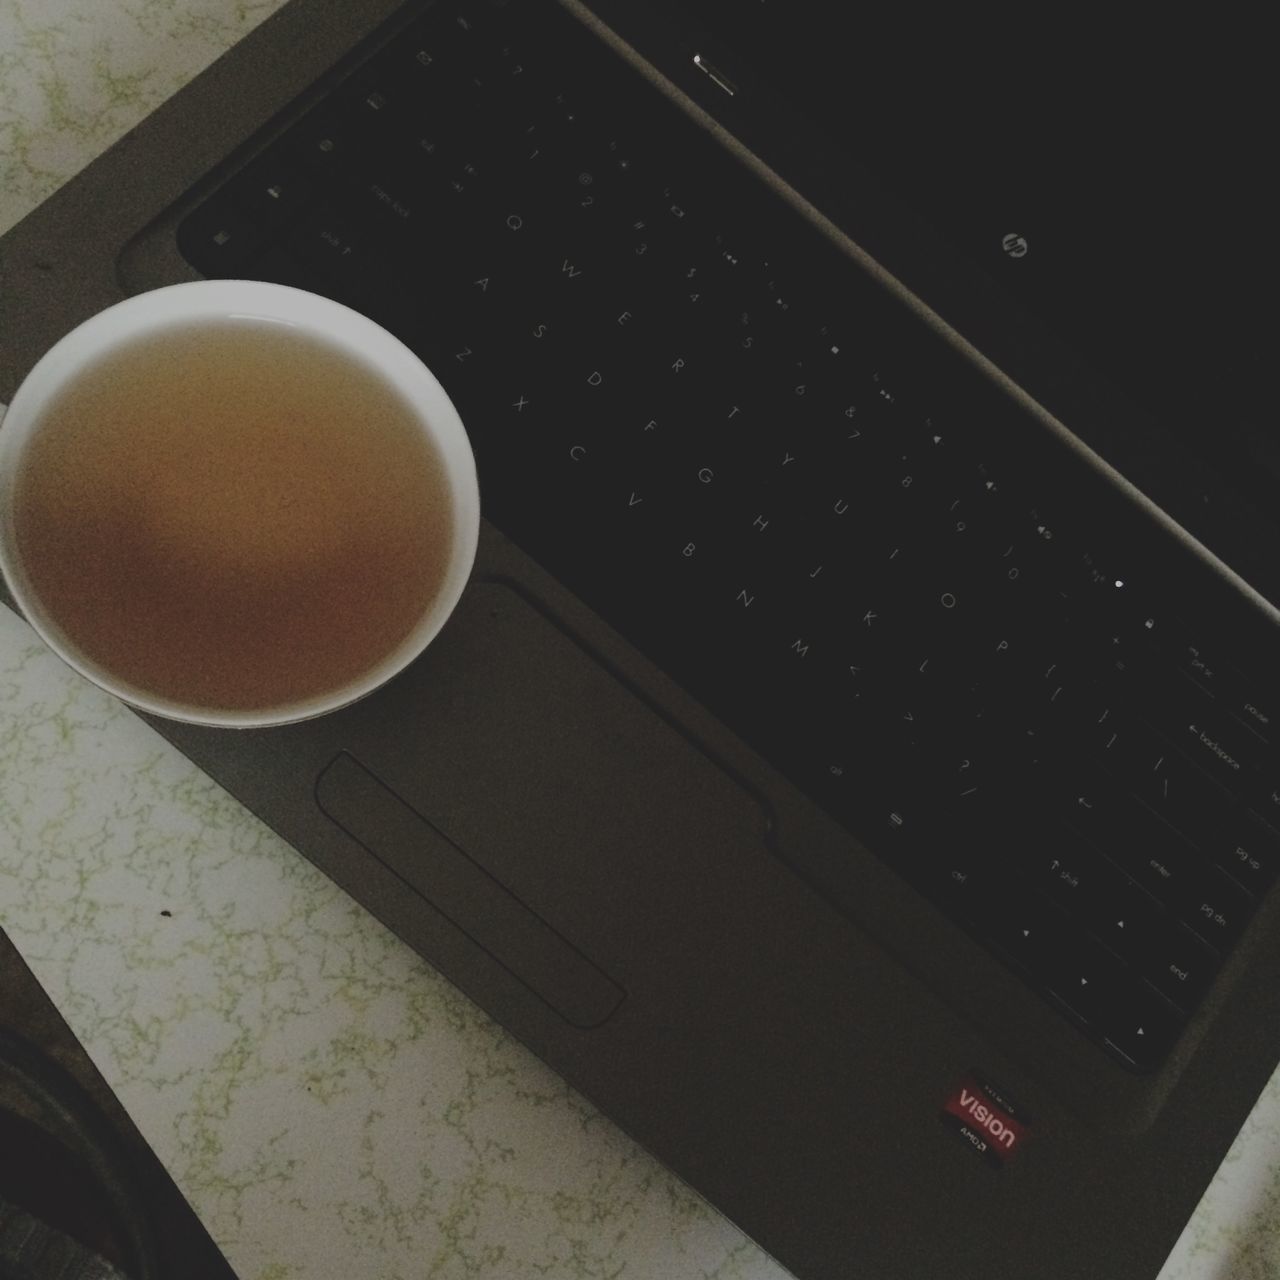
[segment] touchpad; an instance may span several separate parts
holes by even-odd
[[[624,991],[554,928],[486,870],[484,866],[349,754],[343,753],[327,767],[317,782],[317,799],[324,812],[400,878],[407,889],[419,894],[456,927],[575,1026],[589,1027],[601,1024],[623,1000]]]
[[[696,870],[708,851],[734,841],[759,846],[766,828],[763,810],[746,789],[532,604],[504,584],[473,582],[452,621],[423,657],[386,691],[344,714],[344,747],[318,777],[316,797],[323,812],[398,878],[398,883],[476,950],[576,1026],[597,1026],[617,1008],[630,984],[654,964],[671,964],[666,944],[726,891]]]

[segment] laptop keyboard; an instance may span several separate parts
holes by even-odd
[[[835,280],[809,252],[797,218],[716,151],[668,106],[563,19],[539,35],[527,16],[454,3],[435,7],[398,33],[190,213],[178,231],[181,251],[204,275],[266,278],[327,293],[374,316],[422,354],[458,405],[475,444],[486,516],[726,721],[765,758],[1122,1062],[1143,1072],[1159,1066],[1193,1015],[1280,867],[1280,704],[1074,530],[1066,513],[1038,501],[1035,462],[1014,462],[981,411],[949,396],[950,381],[855,268]]]

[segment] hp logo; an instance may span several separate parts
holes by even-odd
[[[1018,259],[1025,257],[1030,249],[1026,237],[1016,233],[1008,233],[1003,237],[1002,246],[1005,253],[1011,258]]]

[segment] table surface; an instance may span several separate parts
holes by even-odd
[[[786,1280],[783,1270],[624,1136],[331,883],[136,718],[59,664],[17,618],[0,607],[0,922],[244,1280],[384,1278],[651,1277],[666,1280]],[[280,3],[269,0],[0,0],[0,234]],[[1260,1280],[1280,1274],[1280,1073],[1276,1074],[1162,1273],[1161,1280]]]

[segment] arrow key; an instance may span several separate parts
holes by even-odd
[[[1126,969],[1117,958],[1090,938],[1080,936],[1070,941],[1075,945],[1064,945],[1055,958],[1047,978],[1050,991],[1088,1024],[1097,1025],[1106,1021],[1115,1009],[1117,992],[1127,977]]]
[[[1153,1071],[1160,1065],[1182,1032],[1185,1022],[1181,1014],[1165,1001],[1148,985],[1136,980],[1117,993],[1118,998],[1111,1015],[1095,1025],[1108,1047],[1134,1069],[1143,1072]]]
[[[1009,884],[1003,893],[989,893],[984,897],[989,911],[985,919],[976,922],[984,935],[1006,958],[1025,971],[1038,986],[1047,984],[1054,965],[1074,932],[1065,915],[1037,893],[1017,890],[1016,886]]]

